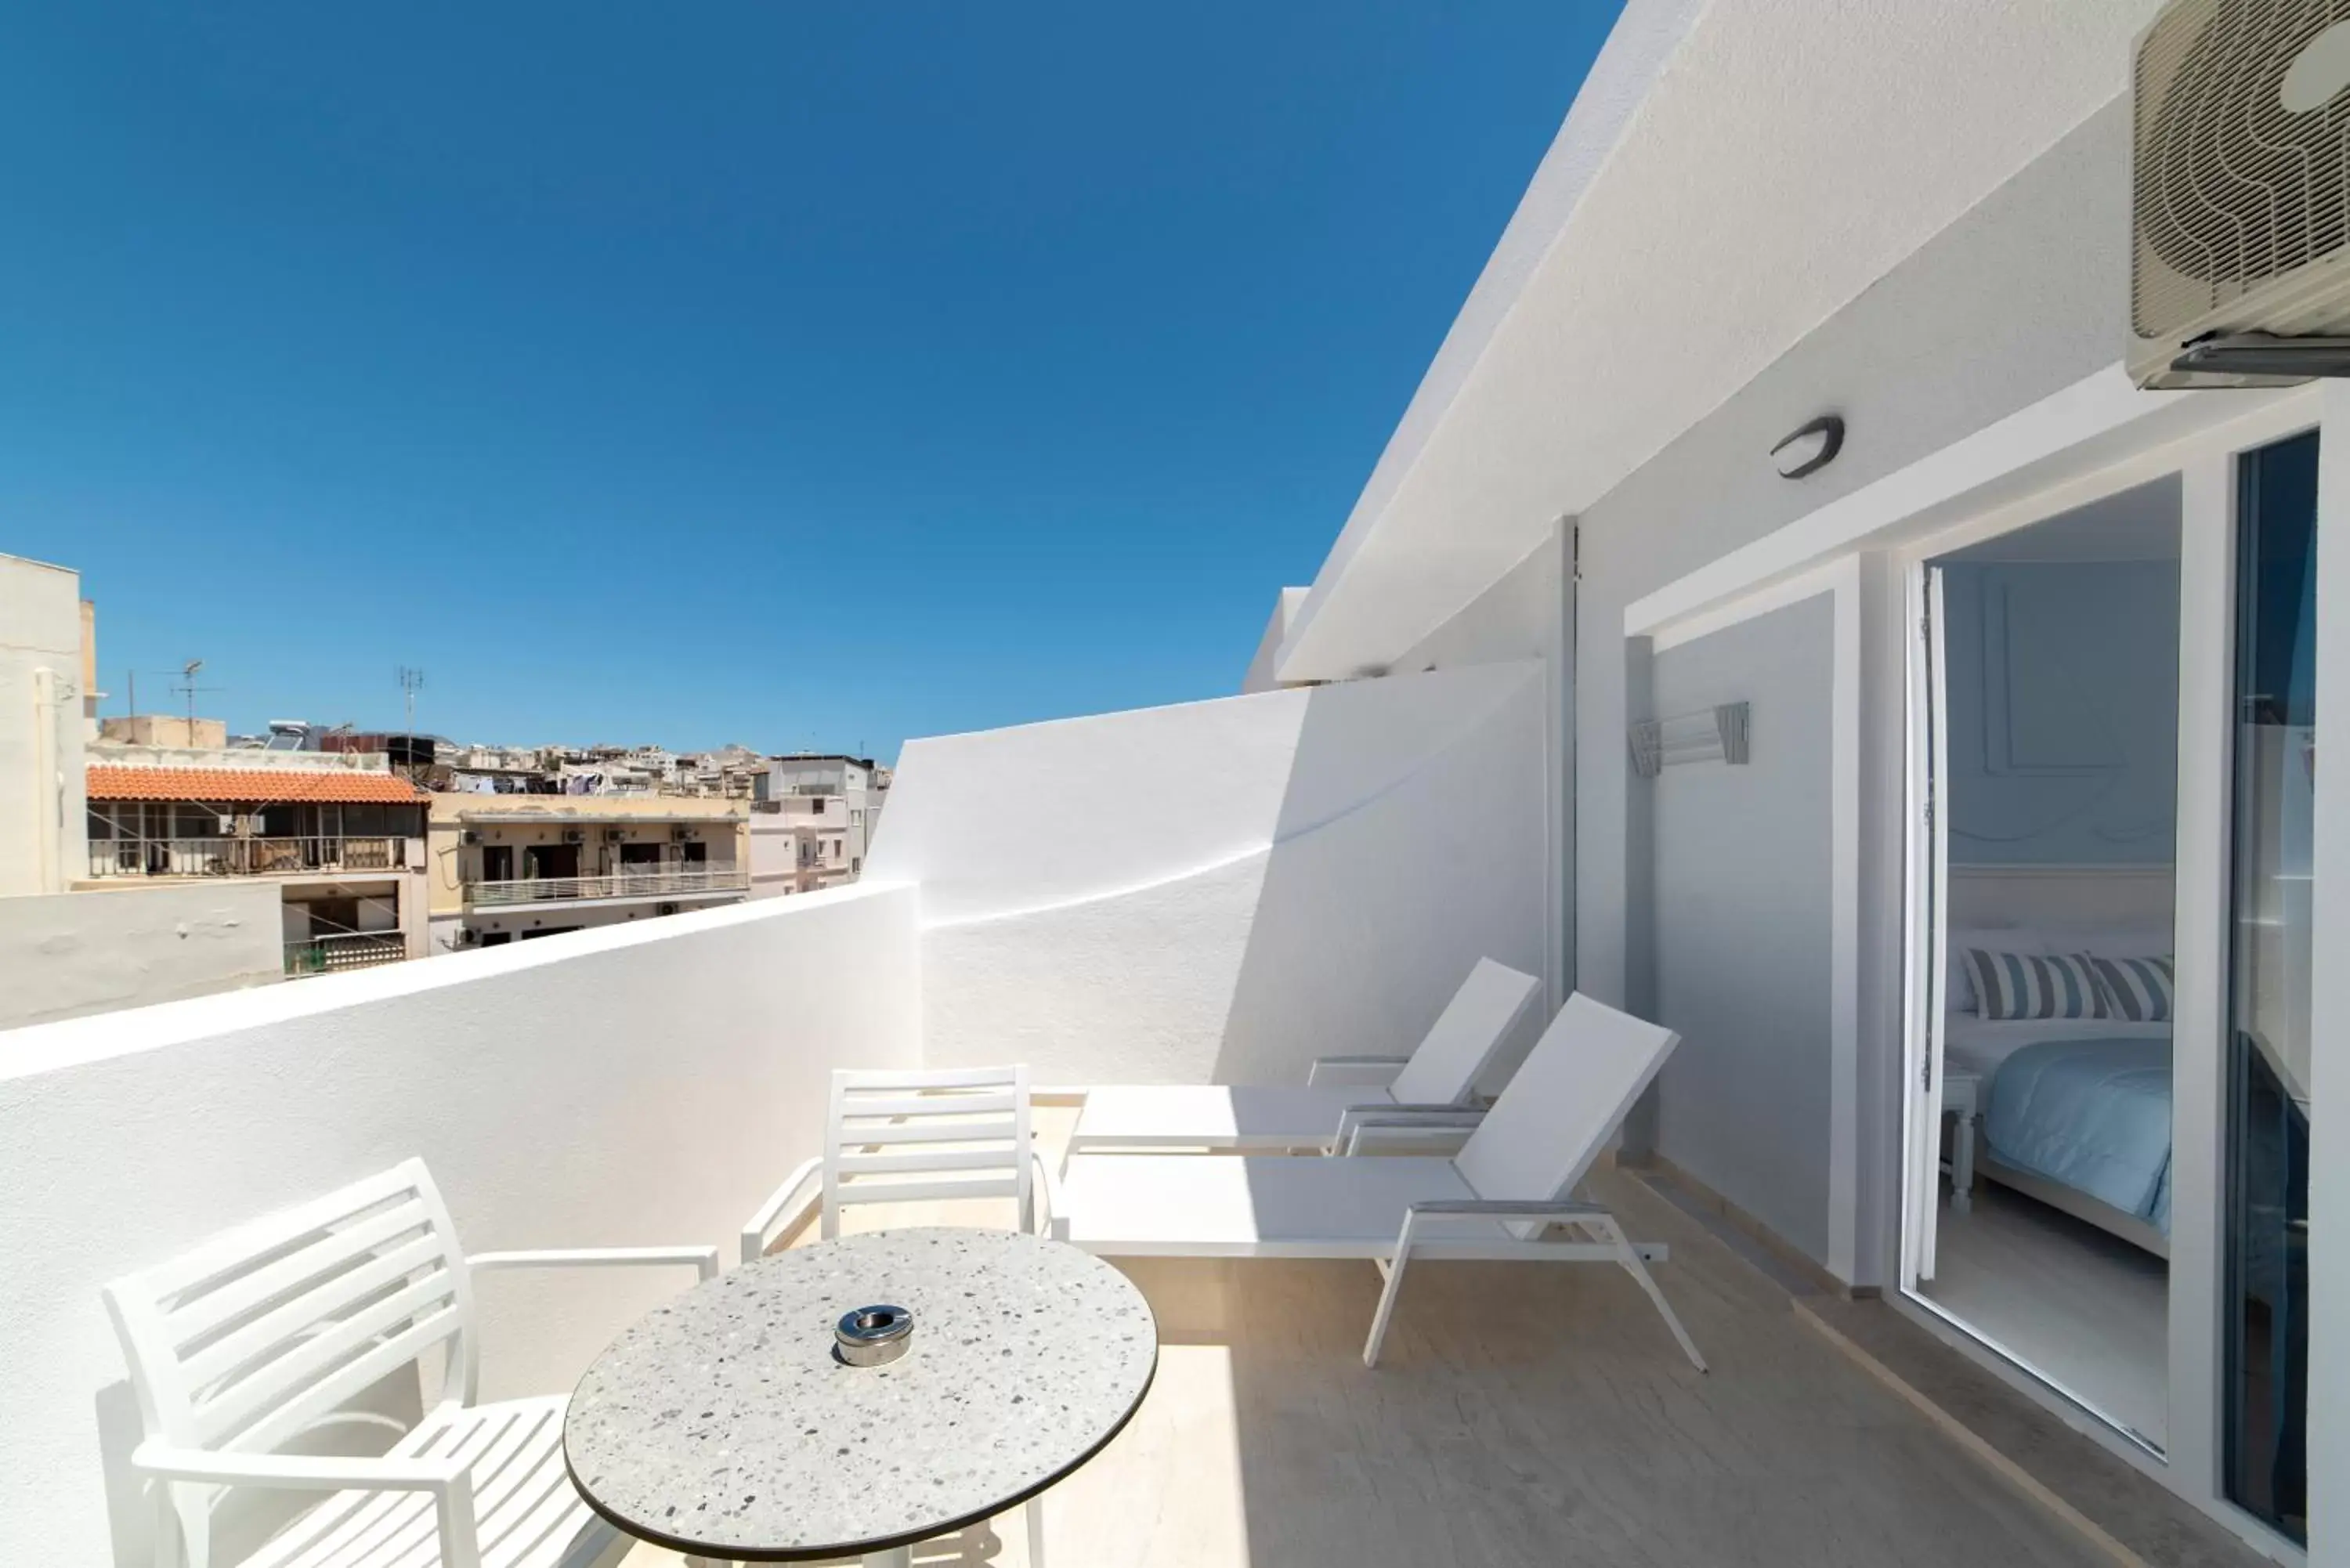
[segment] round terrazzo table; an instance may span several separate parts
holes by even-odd
[[[1157,1365],[1156,1323],[1139,1290],[1110,1266],[1066,1244],[1011,1231],[922,1227],[856,1235],[775,1254],[702,1285],[641,1318],[605,1350],[575,1389],[566,1419],[563,1446],[574,1484],[596,1511],[629,1533],[694,1556],[727,1561],[795,1561],[864,1554],[868,1564],[909,1563],[911,1545],[1001,1513],[1042,1491],[1085,1463],[1123,1428],[1149,1386]],[[847,1366],[836,1353],[835,1324],[854,1309],[885,1303],[909,1308],[915,1321],[905,1354],[883,1366]]]

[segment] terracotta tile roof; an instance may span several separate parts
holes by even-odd
[[[343,769],[323,770],[126,765],[93,763],[87,768],[87,794],[90,800],[222,802],[290,802],[422,804],[430,797],[404,778],[388,774]]]

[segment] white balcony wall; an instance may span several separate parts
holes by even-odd
[[[417,1154],[442,1183],[468,1249],[680,1242],[729,1246],[739,1222],[795,1161],[815,1151],[830,1068],[915,1065],[920,1055],[914,891],[871,882],[851,888],[15,1031],[0,1044],[0,1355],[8,1398],[0,1417],[0,1563],[132,1563],[143,1519],[122,1504],[120,1462],[137,1431],[123,1366],[98,1293],[106,1282],[220,1230]],[[482,1285],[486,1396],[567,1389],[608,1337],[691,1275],[634,1270],[494,1275]]]
[[[920,884],[927,1059],[939,1065],[1025,1060],[1043,1082],[1296,1082],[1317,1053],[1409,1050],[1479,955],[1542,974],[1548,931],[1543,667],[1521,662],[1222,700],[910,742],[904,750],[871,876]]]
[[[275,982],[284,975],[280,886],[275,881],[220,879],[0,898],[0,1030]]]
[[[1289,628],[1310,591],[1302,586],[1281,588],[1265,630],[1243,678],[1241,691],[1245,695],[1278,689],[1281,684],[1274,667]]]

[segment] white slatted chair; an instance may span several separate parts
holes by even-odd
[[[743,1226],[740,1238],[741,1262],[754,1262],[806,1214],[814,1183],[823,1239],[837,1237],[843,1210],[853,1205],[1010,1198],[1015,1201],[1020,1230],[1044,1234],[1051,1225],[1053,1179],[1033,1140],[1027,1067],[1016,1065],[955,1070],[895,1072],[837,1070],[832,1075],[823,1155],[800,1165]],[[1041,1498],[1024,1504],[1030,1563],[1041,1568],[1045,1556]]]
[[[1342,1055],[1317,1057],[1304,1085],[1107,1085],[1089,1089],[1067,1148],[1071,1154],[1143,1148],[1190,1148],[1238,1152],[1345,1147],[1358,1118],[1404,1109],[1463,1107],[1500,1046],[1535,1004],[1541,981],[1490,959],[1480,959],[1409,1057]],[[1473,1126],[1475,1113],[1464,1111],[1448,1121]],[[1417,1131],[1430,1126],[1425,1119],[1412,1125]]]
[[[1376,1366],[1409,1260],[1416,1258],[1601,1262],[1622,1266],[1651,1301],[1690,1361],[1702,1372],[1705,1364],[1645,1265],[1667,1255],[1661,1245],[1633,1243],[1607,1210],[1570,1197],[1678,1041],[1678,1035],[1577,994],[1562,1009],[1493,1106],[1454,1156],[1311,1158],[1100,1154],[1071,1158],[1055,1199],[1055,1235],[1106,1256],[1357,1258],[1372,1261],[1387,1278],[1363,1353],[1367,1366]]]
[[[1049,1223],[1053,1179],[1033,1141],[1027,1067],[1017,1065],[955,1070],[891,1072],[836,1070],[832,1075],[823,1154],[802,1162],[744,1225],[740,1235],[740,1261],[754,1262],[802,1219],[810,1202],[820,1199],[820,1236],[837,1238],[843,1210],[859,1204],[1007,1198],[1015,1199],[1021,1230],[1041,1233]],[[1038,1213],[1038,1192],[1045,1197],[1045,1214]]]
[[[588,1510],[566,1473],[560,1438],[567,1395],[478,1404],[473,1276],[483,1270],[547,1266],[689,1265],[706,1280],[718,1273],[718,1250],[704,1246],[462,1253],[445,1205],[421,1161],[413,1159],[337,1192],[234,1229],[180,1256],[109,1284],[103,1294],[124,1347],[145,1430],[131,1466],[157,1482],[159,1568],[213,1568],[211,1515],[224,1490],[234,1487],[332,1492],[244,1559],[244,1568],[582,1568],[614,1562],[632,1542]],[[344,1407],[380,1378],[436,1358],[439,1401],[381,1457],[322,1457],[281,1451],[303,1435],[353,1417]]]

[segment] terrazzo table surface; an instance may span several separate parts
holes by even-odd
[[[1066,1244],[1007,1231],[920,1227],[857,1235],[774,1254],[702,1285],[643,1317],[610,1345],[577,1386],[565,1423],[564,1446],[572,1480],[598,1512],[634,1535],[693,1554],[734,1560],[788,1561],[886,1552],[1003,1512],[1078,1468],[1123,1428],[1151,1383],[1159,1352],[1155,1321],[1140,1293],[1111,1266]],[[851,1309],[885,1303],[910,1309],[916,1324],[909,1352],[882,1367],[849,1367],[834,1355],[836,1323]]]

